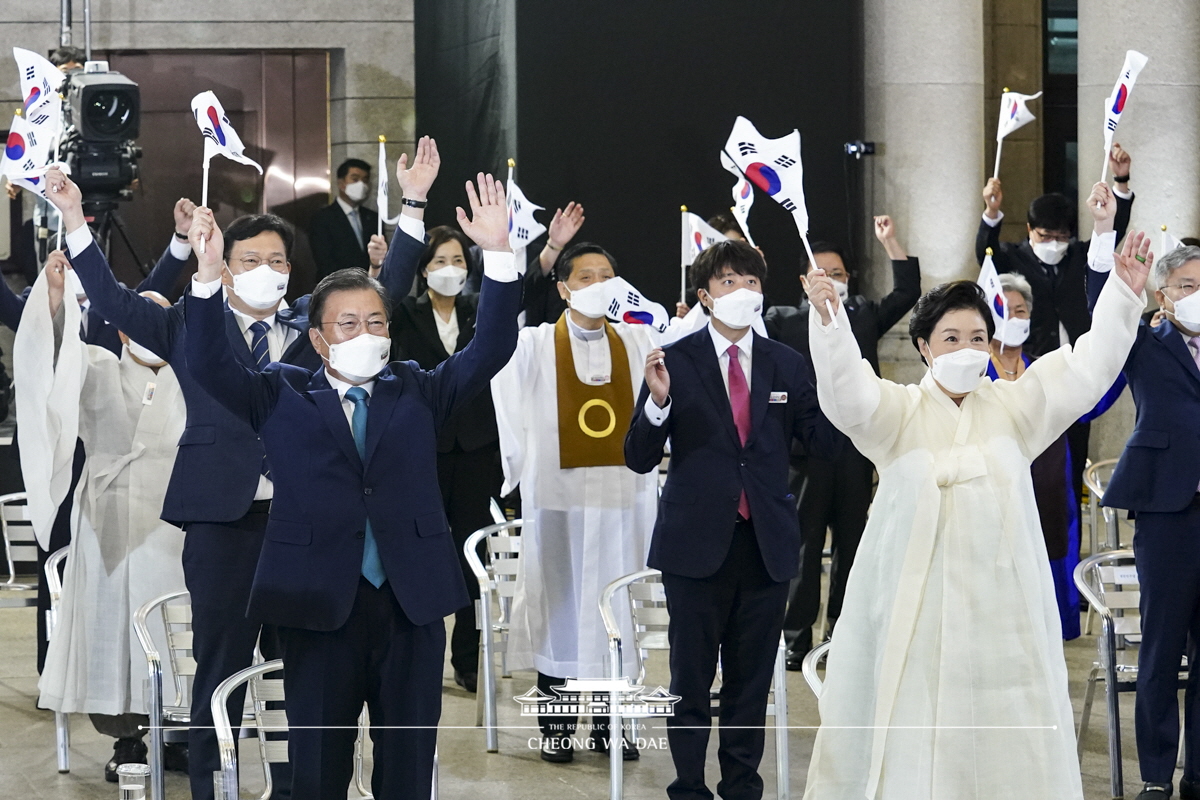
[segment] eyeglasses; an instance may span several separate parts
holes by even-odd
[[[1041,229],[1033,229],[1033,232],[1037,234],[1040,239],[1044,241],[1069,242],[1071,237],[1070,233],[1056,232],[1052,232]]]
[[[1178,284],[1169,284],[1161,288],[1169,288],[1178,290],[1182,296],[1187,296],[1192,294],[1197,290],[1198,286],[1197,284],[1189,282]]]
[[[345,320],[333,322],[327,322],[321,323],[322,327],[328,325],[336,325],[341,331],[344,338],[352,338],[360,334],[364,327],[370,335],[382,335],[387,331],[388,325],[387,321],[374,319],[364,323],[360,320]]]
[[[248,256],[238,260],[244,271],[252,270],[265,263],[269,264],[274,269],[280,269],[287,265],[287,259],[278,257],[265,261],[254,256]]]

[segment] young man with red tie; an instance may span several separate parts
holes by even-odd
[[[658,468],[666,439],[671,438],[671,460],[650,548],[649,566],[661,570],[670,616],[671,693],[681,698],[666,725],[677,778],[666,790],[671,800],[709,800],[714,796],[704,783],[704,766],[711,719],[709,694],[720,656],[723,671],[720,698],[719,794],[728,800],[756,800],[762,796],[762,780],[757,771],[765,740],[765,712],[791,577],[796,575],[801,541],[793,497],[788,492],[788,462],[793,438],[800,440],[809,452],[826,460],[836,458],[843,440],[819,409],[810,365],[803,355],[763,335],[760,317],[766,266],[760,254],[744,242],[722,241],[702,253],[691,267],[690,279],[711,322],[705,328],[648,355],[643,385],[625,445],[626,464],[641,474]]]

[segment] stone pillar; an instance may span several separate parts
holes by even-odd
[[[1137,194],[1130,230],[1152,231],[1157,251],[1160,226],[1166,224],[1175,237],[1200,236],[1200,153],[1195,146],[1195,133],[1200,127],[1200,64],[1194,56],[1200,46],[1200,6],[1193,0],[1142,0],[1136,4],[1110,0],[1092,0],[1079,4],[1079,68],[1078,72],[1080,231],[1090,230],[1091,222],[1083,205],[1092,185],[1100,178],[1103,155],[1104,104],[1121,69],[1126,49],[1135,49],[1150,57],[1126,105],[1115,139],[1129,150],[1133,159],[1131,186]],[[1095,460],[1119,457],[1133,424],[1133,405],[1127,391],[1116,407],[1093,425],[1090,456]]]
[[[877,141],[878,153],[870,158],[865,182],[866,214],[891,214],[903,243],[921,259],[924,286],[977,275],[973,241],[983,207],[981,197],[984,174],[984,64],[982,0],[931,0],[925,3],[864,0],[864,90],[866,138]],[[905,381],[918,380],[923,370],[901,324],[880,345],[885,377]],[[872,297],[884,294],[891,289],[890,273],[873,237],[863,245],[875,266],[864,271],[864,288]]]

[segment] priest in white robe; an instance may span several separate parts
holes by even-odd
[[[827,417],[877,466],[880,478],[872,512],[848,583],[843,611],[833,635],[819,707],[821,718],[805,790],[805,800],[938,800],[942,798],[1083,797],[1060,624],[1030,473],[1030,463],[1077,418],[1094,406],[1116,379],[1131,347],[1145,301],[1142,292],[1152,259],[1144,236],[1131,234],[1095,309],[1091,332],[1038,360],[1016,382],[983,380],[993,323],[980,289],[966,281],[936,287],[917,304],[909,330],[930,369],[919,385],[898,385],[877,377],[861,356],[832,284],[823,274],[809,278],[810,338],[820,404]],[[830,302],[842,324],[833,328],[824,302]]]
[[[118,764],[145,761],[146,659],[132,630],[132,615],[144,602],[184,587],[181,559],[184,534],[158,518],[185,420],[184,402],[174,373],[159,357],[120,334],[125,347],[120,359],[104,348],[83,343],[79,337],[79,306],[61,301],[70,263],[56,250],[32,289],[14,346],[14,360],[22,466],[37,537],[48,538],[52,517],[37,512],[58,507],[68,488],[76,437],[83,441],[87,459],[76,490],[71,521],[72,539],[65,566],[62,596],[39,688],[39,706],[61,712],[90,714],[97,731],[117,739],[105,776],[114,781]],[[169,304],[159,294],[147,292],[158,304]]]
[[[607,637],[598,606],[601,591],[611,581],[644,568],[657,508],[657,474],[639,475],[625,467],[623,444],[647,357],[658,337],[648,324],[607,323],[604,315],[612,300],[603,284],[615,275],[612,257],[595,244],[579,244],[568,249],[558,261],[559,291],[570,307],[557,322],[522,329],[513,359],[492,381],[505,482],[504,495],[520,485],[522,504],[522,547],[507,653],[510,669],[537,669],[539,689],[549,695],[568,678],[602,678],[608,675]],[[570,761],[574,719],[542,716],[542,757],[549,761]],[[632,627],[627,603],[614,603],[624,642],[632,641]],[[598,749],[608,745],[603,721],[594,721],[591,740]],[[637,677],[632,647],[624,648],[624,675]],[[631,743],[626,741],[625,758],[637,757]]]

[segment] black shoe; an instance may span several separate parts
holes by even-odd
[[[785,668],[789,671],[802,671],[803,661],[810,649],[799,650],[792,648],[787,650],[785,661]]]
[[[187,774],[189,770],[188,744],[181,742],[167,743],[164,746],[163,758],[164,770],[178,772]]]
[[[1179,796],[1180,800],[1200,800],[1200,781],[1192,781],[1183,776],[1180,781],[1179,790]]]
[[[1173,788],[1171,783],[1162,784],[1152,783],[1146,783],[1143,790],[1137,795],[1136,800],[1170,800]]]
[[[468,692],[473,693],[477,693],[477,687],[478,677],[477,672],[466,672],[454,669],[454,680],[457,685],[463,688]]]
[[[574,760],[569,738],[559,737],[547,737],[543,736],[540,756],[542,760],[553,763],[567,763]]]
[[[120,738],[114,744],[114,754],[104,767],[105,781],[112,783],[118,782],[117,770],[119,766],[129,763],[147,764],[147,747],[141,738]]]
[[[593,725],[589,732],[589,749],[606,754],[610,754],[610,742],[607,725],[602,727]],[[640,759],[640,753],[634,742],[623,731],[622,740],[622,761],[633,761]]]

